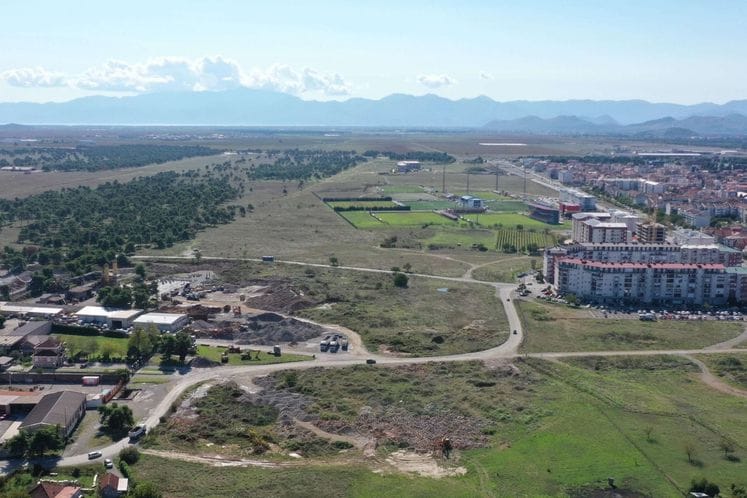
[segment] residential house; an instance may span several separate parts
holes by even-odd
[[[82,490],[80,486],[73,484],[55,482],[39,481],[29,492],[30,498],[82,498],[83,496]]]
[[[117,498],[128,492],[129,483],[127,478],[119,477],[113,473],[107,472],[101,479],[99,486],[99,491],[102,498]]]
[[[64,347],[59,339],[54,336],[48,336],[45,340],[41,342],[34,347],[32,361],[34,368],[57,368],[63,365],[65,357]]]

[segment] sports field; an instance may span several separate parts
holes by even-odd
[[[561,225],[553,225],[542,222],[521,214],[511,213],[493,213],[489,212],[484,214],[468,214],[463,217],[474,222],[482,226],[490,227],[499,226],[507,228],[514,228],[520,225],[525,229],[533,228],[538,229],[563,229],[568,227]]]

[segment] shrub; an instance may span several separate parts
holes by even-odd
[[[123,461],[130,465],[134,464],[139,460],[140,454],[137,448],[133,446],[129,446],[122,449],[119,454],[119,458]]]
[[[400,273],[398,272],[396,273],[395,273],[393,278],[393,282],[396,287],[403,288],[407,288],[409,279],[408,278],[404,273]]]

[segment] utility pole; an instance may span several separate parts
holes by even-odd
[[[525,202],[527,198],[527,176],[526,165],[524,165],[524,198]]]
[[[446,194],[445,178],[446,178],[445,166],[443,166],[442,173],[442,194]]]
[[[470,174],[468,171],[466,181],[466,194],[469,194],[470,192],[470,184],[469,182],[470,178]]]
[[[499,186],[499,168],[500,167],[496,166],[495,183],[495,190],[497,193]]]

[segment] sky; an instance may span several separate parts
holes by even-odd
[[[408,0],[287,2],[282,0],[260,1],[129,0],[125,2],[77,0],[73,2],[25,0],[3,0],[0,12],[0,102],[68,100],[89,95],[125,95],[172,90],[214,91],[244,86],[292,93],[304,99],[341,100],[355,97],[380,98],[393,93],[421,94],[432,93],[453,99],[485,95],[496,100],[635,99],[688,104],[707,101],[720,103],[747,98],[747,2],[740,0],[614,0],[440,1]]]

